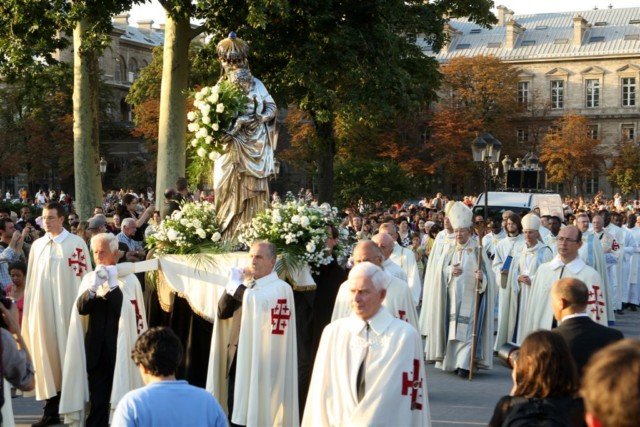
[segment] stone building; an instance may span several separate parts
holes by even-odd
[[[638,93],[640,87],[640,7],[616,9],[612,8],[581,11],[519,15],[503,6],[498,6],[498,23],[491,29],[486,29],[463,19],[451,21],[447,29],[451,38],[447,45],[435,57],[441,63],[445,64],[452,59],[461,56],[493,55],[521,69],[517,90],[518,98],[530,106],[530,114],[525,115],[516,135],[519,142],[535,147],[544,136],[535,129],[542,122],[545,127],[568,111],[574,111],[590,119],[592,137],[602,140],[603,152],[611,153],[615,144],[623,139],[638,141],[640,118]],[[592,194],[600,190],[611,192],[603,170],[598,170],[587,184],[587,193]],[[426,54],[434,55],[429,46],[419,39]],[[603,168],[610,167],[610,160]]]

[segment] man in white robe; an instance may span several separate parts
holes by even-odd
[[[614,306],[608,302],[612,300],[609,287],[606,262],[601,242],[590,227],[590,221],[589,216],[585,213],[577,214],[576,221],[576,225],[582,234],[583,245],[580,247],[579,254],[583,261],[589,266],[595,269],[601,276],[602,289],[607,307],[607,320],[613,323],[615,319],[612,307]]]
[[[629,264],[629,287],[623,294],[622,302],[632,311],[636,311],[638,306],[640,303],[640,248],[640,216],[636,216],[635,214],[629,214],[628,217],[627,229],[635,241],[635,249],[631,257],[631,261]]]
[[[516,270],[517,270],[518,257],[524,244],[524,237],[522,233],[522,225],[520,217],[512,212],[506,219],[504,227],[507,233],[507,237],[501,240],[496,247],[492,264],[492,268],[495,275],[495,282],[497,286],[498,298],[498,331],[503,331],[503,338],[508,340],[506,331],[509,329],[510,295],[514,290],[519,288],[517,281],[519,275]],[[496,350],[507,341],[497,337],[494,348]],[[515,318],[510,320],[514,322]]]
[[[431,299],[432,293],[435,289],[430,280],[438,273],[436,270],[440,258],[447,253],[450,247],[455,246],[456,240],[449,218],[445,217],[443,222],[445,228],[437,234],[425,268],[425,272],[422,301],[426,305]],[[428,332],[429,325],[438,319],[431,319],[427,317],[427,311],[424,307],[420,310],[419,325],[421,335],[426,336]],[[452,202],[446,204],[448,208],[454,203]],[[429,313],[434,314],[431,310]]]
[[[617,298],[618,276],[618,259],[622,253],[619,243],[614,236],[605,229],[605,218],[603,214],[593,215],[592,221],[593,231],[595,236],[600,242],[605,260],[606,268],[608,292],[607,294],[608,302],[608,317],[610,325],[614,323],[613,320],[617,307],[620,305]]]
[[[448,371],[452,371],[465,378],[469,375],[474,318],[475,300],[480,297],[476,326],[477,336],[477,346],[476,361],[477,367],[490,369],[493,362],[493,307],[495,291],[492,272],[486,256],[482,253],[477,240],[471,237],[472,211],[461,202],[456,202],[449,212],[449,217],[456,236],[456,245],[450,247],[440,258],[432,276],[424,282],[432,288],[429,292],[431,296],[423,307],[426,319],[431,319],[427,325],[425,356],[427,361],[436,361],[436,367]]]
[[[67,343],[66,357],[64,363],[60,413],[64,415],[66,424],[84,426],[86,408],[89,403],[86,424],[90,426],[107,426],[120,399],[128,392],[144,385],[139,371],[130,356],[139,335],[147,329],[146,316],[142,292],[139,281],[133,273],[119,277],[116,265],[118,258],[118,241],[115,235],[108,233],[94,235],[91,241],[91,248],[97,269],[83,277],[76,303],[73,308]]]
[[[390,259],[394,246],[396,243],[394,239],[387,233],[379,233],[375,235],[370,239],[378,246],[383,256],[383,261],[382,266],[387,274],[391,275],[408,284],[406,272],[396,263]]]
[[[329,324],[323,332],[315,363],[303,419],[302,426],[419,426],[430,426],[430,414],[425,371],[422,356],[420,335],[414,328],[394,317],[381,305],[387,292],[384,288],[387,280],[383,271],[377,266],[367,261],[358,264],[351,270],[348,281],[352,302],[352,314]]]
[[[406,282],[388,274],[385,271],[386,283],[386,297],[382,303],[393,316],[407,322],[417,329],[418,325],[418,318],[411,292]],[[379,247],[372,241],[360,241],[354,249],[353,256],[354,265],[364,262],[369,262],[385,269],[382,263],[383,255]],[[351,312],[352,297],[350,293],[348,279],[340,287],[336,299],[331,321],[350,316]]]
[[[612,223],[619,227],[623,234],[621,246],[623,253],[619,258],[619,282],[617,300],[619,301],[620,305],[618,314],[622,314],[628,300],[630,281],[631,266],[634,264],[634,260],[637,248],[637,244],[633,235],[625,223],[623,225],[623,218],[620,213],[614,212],[612,215]],[[634,216],[632,224],[635,225],[635,218]]]
[[[43,211],[42,219],[46,235],[35,241],[31,247],[26,282],[22,328],[22,333],[34,361],[37,400],[46,400],[43,417],[39,422],[45,425],[59,422],[58,406],[62,384],[62,371],[66,352],[67,336],[72,309],[77,297],[82,278],[92,270],[89,251],[83,239],[70,233],[63,228],[64,219],[64,210],[59,203],[53,202],[46,205]]]
[[[400,266],[402,270],[406,273],[408,285],[412,293],[415,305],[418,306],[422,295],[422,282],[415,255],[410,248],[405,248],[397,242],[398,238],[398,232],[395,224],[389,222],[380,225],[379,229],[379,233],[386,233],[393,239],[394,243],[391,254],[388,256],[389,260]]]
[[[279,279],[274,269],[276,261],[276,247],[270,242],[255,242],[248,253],[252,263],[243,269],[232,268],[231,277],[218,303],[218,319],[214,325],[207,383],[207,390],[213,393],[223,408],[227,409],[231,425],[262,426],[294,426],[299,424],[298,401],[296,331],[294,300],[291,286]]]
[[[504,295],[503,309],[498,326],[495,348],[497,350],[506,342],[520,344],[522,340],[523,316],[532,283],[534,280],[539,266],[551,260],[553,255],[549,247],[544,243],[538,231],[541,227],[540,220],[535,214],[529,213],[522,218],[522,224],[524,243],[518,246],[514,259],[514,265],[509,271],[508,282],[509,290]]]
[[[617,280],[615,284],[615,294],[613,298],[615,303],[614,312],[617,316],[623,314],[622,310],[621,291],[621,287],[623,287],[624,274],[623,273],[627,251],[626,247],[628,240],[626,231],[621,226],[617,225],[616,221],[622,222],[621,215],[617,212],[609,212],[605,210],[601,213],[603,217],[605,226],[604,230],[613,236],[614,239],[618,246],[617,262],[615,267]]]
[[[482,245],[483,249],[489,260],[493,261],[495,255],[495,251],[497,246],[500,241],[507,237],[507,234],[501,224],[501,221],[495,219],[491,222],[492,226],[492,231],[484,236],[482,239]]]
[[[550,234],[544,242],[550,247],[552,251],[554,256],[557,255],[557,237],[562,226],[562,222],[559,216],[554,215],[549,218],[548,222],[549,226]]]
[[[589,297],[587,313],[591,319],[605,326],[607,325],[607,313],[601,276],[592,268],[587,265],[579,256],[578,252],[580,247],[583,243],[579,229],[574,226],[566,226],[559,231],[558,238],[558,255],[549,262],[544,264],[539,267],[531,288],[524,315],[524,321],[522,333],[523,340],[530,333],[540,329],[550,330],[554,325],[553,311],[549,302],[549,297],[552,285],[560,278],[571,277],[579,279],[585,283],[589,289]]]

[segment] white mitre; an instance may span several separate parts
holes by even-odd
[[[449,217],[449,212],[451,208],[456,202],[452,200],[449,200],[446,204],[443,211],[446,217]]]
[[[469,228],[472,227],[472,213],[471,209],[467,207],[464,203],[460,202],[455,202],[451,207],[447,215],[451,223],[453,229]]]
[[[541,225],[541,221],[539,217],[533,213],[529,213],[522,218],[522,226],[523,230],[532,230],[539,231]]]

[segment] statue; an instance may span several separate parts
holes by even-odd
[[[237,118],[225,137],[226,150],[214,161],[213,174],[213,184],[217,216],[224,241],[228,241],[236,238],[241,224],[250,222],[254,215],[269,206],[268,178],[275,174],[274,157],[278,134],[276,121],[277,111],[276,104],[261,81],[251,75],[248,65],[248,45],[233,33],[217,44],[218,57],[225,72],[217,84],[226,79],[237,84],[244,90],[248,98],[245,112]]]

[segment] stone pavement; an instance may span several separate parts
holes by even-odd
[[[427,376],[432,422],[433,427],[457,427],[480,426],[486,425],[491,417],[495,404],[501,396],[508,394],[512,386],[511,377],[511,371],[505,367],[496,359],[494,363],[494,369],[490,371],[480,371],[472,382],[449,373],[445,373],[436,369],[431,365],[427,365]],[[28,426],[39,419],[42,409],[42,402],[37,402],[32,398],[14,398],[12,402],[17,426]],[[640,312],[631,312],[627,310],[623,316],[617,316],[615,328],[622,331],[626,337],[640,337]]]

